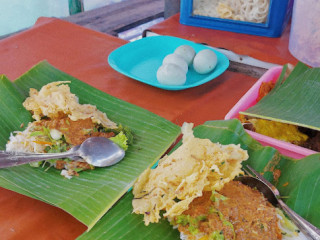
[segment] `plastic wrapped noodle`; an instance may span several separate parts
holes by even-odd
[[[269,11],[269,0],[194,0],[193,5],[193,14],[197,15],[229,19],[252,22],[261,23],[266,22]]]

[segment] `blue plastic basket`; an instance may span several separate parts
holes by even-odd
[[[261,36],[274,37],[279,37],[282,33],[285,28],[291,17],[292,12],[293,0],[270,0],[269,11],[266,23],[257,23],[226,19],[210,17],[197,15],[193,15],[193,0],[181,0],[180,17],[180,23],[182,24],[194,26],[234,32]]]

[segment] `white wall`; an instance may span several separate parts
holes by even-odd
[[[0,36],[6,34],[17,31],[21,29],[29,27],[34,24],[38,17],[42,16],[55,17],[61,17],[68,16],[69,14],[68,0],[0,0]]]

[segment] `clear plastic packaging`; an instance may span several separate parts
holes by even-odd
[[[288,22],[291,18],[293,0],[181,0],[180,15],[180,23],[193,26],[229,31],[254,35],[272,37],[280,37]]]
[[[248,1],[240,0],[193,0],[193,15],[207,16],[208,17],[230,19],[242,21],[260,23],[266,23],[269,12],[269,6],[270,0],[258,0],[254,1],[246,0]]]
[[[294,56],[300,61],[313,67],[320,67],[320,0],[295,0],[294,3],[291,29],[289,41],[289,50],[293,56]]]

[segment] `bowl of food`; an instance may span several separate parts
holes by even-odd
[[[225,55],[207,46],[184,39],[170,36],[151,36],[128,43],[116,49],[109,54],[108,58],[108,62],[111,67],[120,73],[125,75],[137,81],[159,88],[167,90],[182,90],[199,86],[213,80],[225,72],[229,65],[229,60]]]
[[[297,159],[319,152],[318,144],[319,140],[318,128],[305,117],[299,121],[297,115],[300,114],[307,117],[309,112],[314,112],[312,101],[305,93],[309,90],[305,88],[312,88],[317,89],[316,85],[310,84],[304,79],[308,78],[309,70],[316,72],[319,69],[310,69],[306,65],[299,63],[293,70],[293,66],[275,67],[270,69],[263,75],[233,107],[224,118],[229,119],[237,118],[241,120],[248,133],[254,138],[264,145],[271,146],[277,149],[284,155]],[[260,110],[254,113],[247,113],[253,109],[259,104],[264,106]],[[290,81],[297,84],[297,86],[290,84]],[[294,91],[289,93],[285,88]],[[261,111],[269,112],[262,115]]]

